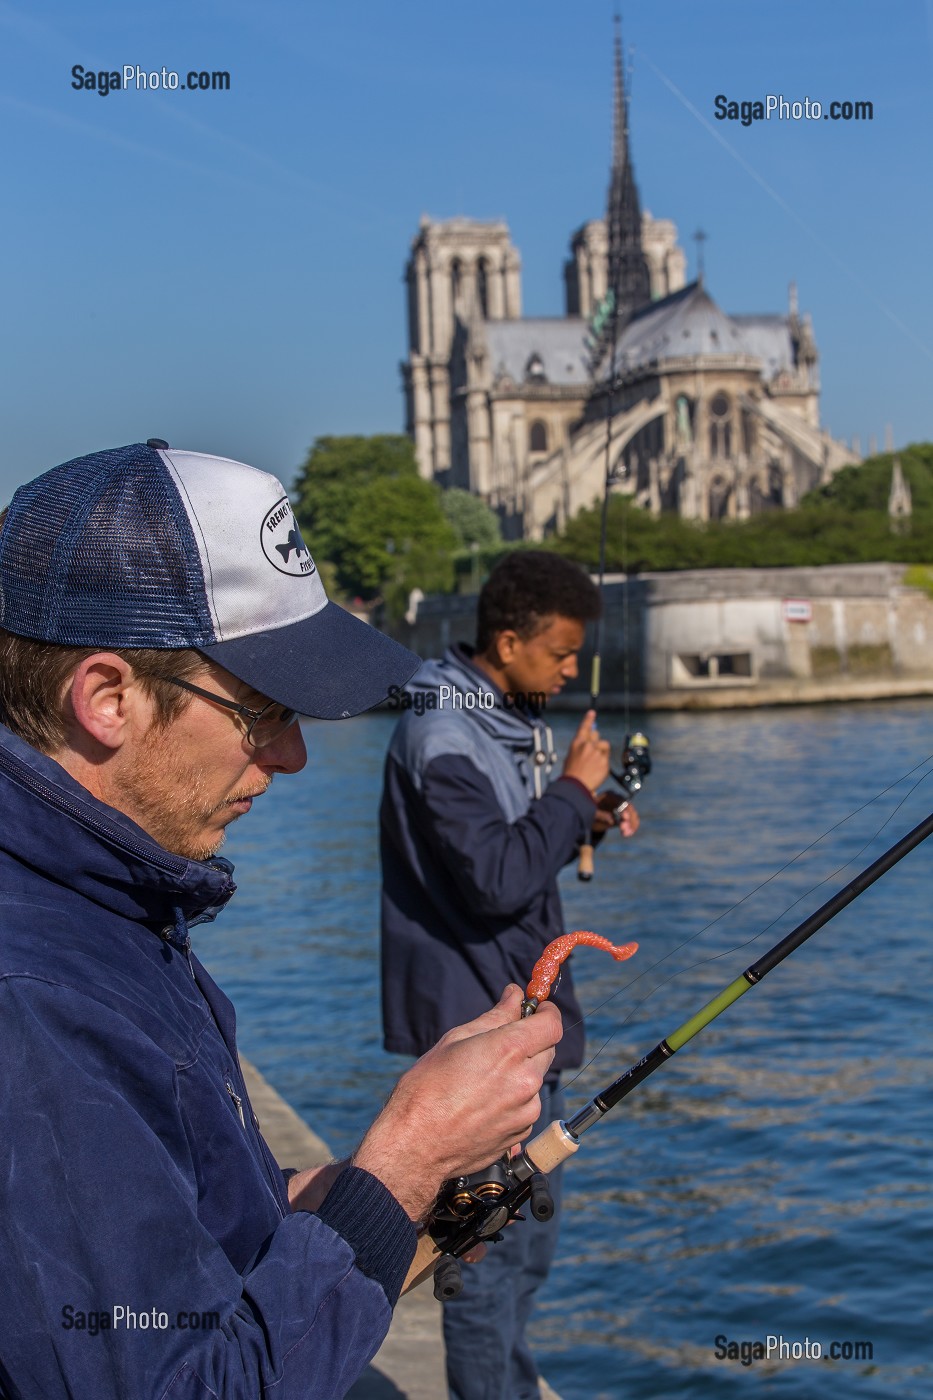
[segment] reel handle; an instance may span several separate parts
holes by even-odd
[[[458,1296],[464,1287],[460,1262],[455,1257],[445,1254],[439,1258],[434,1271],[434,1282],[433,1289],[435,1298],[442,1303]]]
[[[541,1172],[535,1172],[531,1178],[530,1184],[531,1188],[530,1203],[531,1212],[535,1220],[542,1222],[547,1222],[553,1218],[555,1211],[554,1201],[550,1191],[547,1178]]]

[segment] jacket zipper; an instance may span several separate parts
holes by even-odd
[[[245,1132],[246,1126],[245,1117],[243,1109],[243,1101],[241,1097],[236,1091],[229,1075],[225,1075],[225,1087],[235,1106],[242,1126]]]

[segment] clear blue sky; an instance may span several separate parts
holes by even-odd
[[[406,351],[402,269],[420,215],[506,218],[522,257],[525,314],[562,312],[562,265],[571,231],[604,209],[611,112],[611,0],[475,0],[460,6],[437,0],[84,0],[0,0],[0,113],[2,117],[3,417],[0,499],[35,473],[79,453],[159,434],[180,446],[238,456],[290,479],[317,434],[402,430],[398,363]],[[933,7],[928,0],[652,0],[624,5],[624,40],[636,46],[632,112],[633,151],[644,206],[675,221],[694,268],[693,230],[706,229],[707,286],[727,312],[783,310],[791,278],[813,319],[822,359],[824,421],[837,436],[878,434],[892,421],[897,442],[933,438],[933,190]],[[874,122],[715,122],[714,98],[736,99],[867,99],[874,103]],[[90,69],[229,70],[230,92],[90,92],[71,88],[74,64]],[[689,111],[667,83],[679,89],[713,131]]]

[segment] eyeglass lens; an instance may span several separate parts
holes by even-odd
[[[262,748],[274,742],[291,726],[298,717],[298,712],[273,703],[264,707],[258,716],[250,724],[247,733],[248,740],[255,748]]]

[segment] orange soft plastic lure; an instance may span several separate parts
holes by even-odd
[[[548,998],[561,966],[577,945],[592,946],[609,952],[616,961],[624,961],[634,955],[639,946],[636,942],[618,946],[614,945],[606,938],[589,931],[575,931],[556,938],[548,945],[534,967],[526,992],[526,1007],[530,1002],[535,1005]]]

